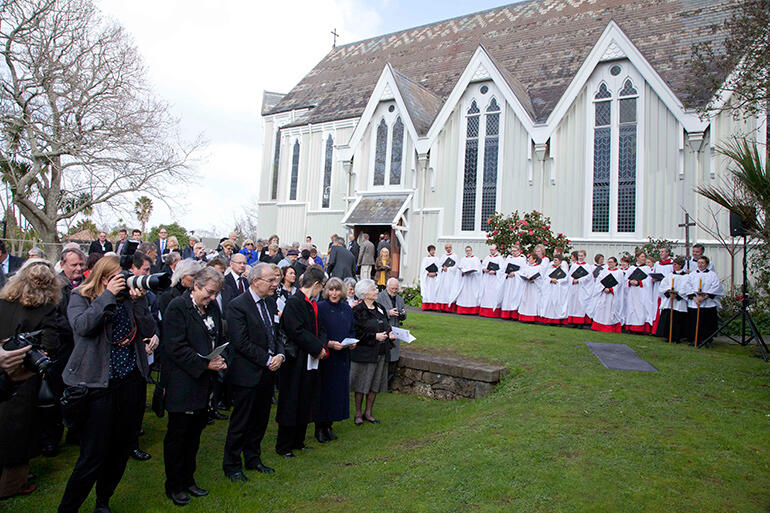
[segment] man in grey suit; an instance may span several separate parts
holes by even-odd
[[[375,261],[375,245],[369,240],[369,236],[367,233],[363,233],[357,262],[360,267],[360,275],[361,279],[370,279],[372,274],[371,274]]]
[[[399,286],[399,281],[395,278],[391,278],[387,280],[386,289],[378,294],[377,302],[384,308],[388,315],[389,324],[394,327],[400,327],[401,323],[406,319],[406,313],[404,299],[398,294]],[[393,379],[395,372],[396,364],[400,357],[400,341],[397,339],[392,341],[394,345],[390,352],[390,360],[388,372],[389,383]]]
[[[354,270],[356,263],[354,256],[348,249],[344,247],[344,240],[340,237],[336,237],[333,245],[330,251],[327,263],[327,271],[330,276],[343,279],[354,276]]]

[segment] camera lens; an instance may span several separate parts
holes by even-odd
[[[30,370],[36,371],[41,374],[44,374],[52,362],[44,353],[36,349],[31,349],[25,357],[24,362],[25,366]]]

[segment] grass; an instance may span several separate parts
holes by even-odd
[[[726,345],[707,350],[668,344],[651,337],[618,335],[473,318],[410,313],[406,324],[417,338],[411,349],[448,347],[452,352],[504,362],[510,372],[493,393],[485,399],[439,402],[408,395],[380,394],[374,412],[384,423],[355,428],[351,419],[334,427],[341,440],[321,446],[311,439],[314,450],[304,451],[294,460],[280,460],[273,451],[276,427],[272,421],[263,444],[263,460],[277,472],[269,476],[247,471],[250,481],[240,486],[226,482],[220,467],[227,422],[218,422],[204,431],[196,481],[213,495],[193,502],[185,511],[223,513],[241,511],[343,512],[380,511],[429,512],[481,511],[574,512],[765,512],[769,506],[770,414],[769,365],[751,355],[756,350]],[[131,462],[111,504],[113,512],[161,512],[175,509],[163,493],[162,441],[166,421],[148,412],[140,445],[154,456],[149,462]],[[0,511],[26,512],[54,511],[78,452],[67,446],[58,458],[32,460],[40,489],[31,496],[0,503]],[[584,340],[625,343],[660,370],[657,374],[605,370],[583,344]],[[92,511],[93,494],[82,510]]]

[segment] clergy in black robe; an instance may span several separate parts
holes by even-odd
[[[300,286],[296,293],[288,298],[282,314],[280,327],[286,337],[285,354],[287,358],[280,368],[279,375],[279,396],[276,419],[279,425],[275,452],[285,457],[294,457],[293,450],[303,449],[307,426],[312,420],[312,415],[319,399],[318,376],[318,359],[326,358],[329,354],[325,348],[325,336],[317,321],[317,304],[309,298],[315,298],[322,291],[325,275],[324,270],[317,266],[310,266],[301,277]]]

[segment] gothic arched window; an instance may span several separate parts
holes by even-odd
[[[375,152],[374,177],[373,185],[380,186],[384,185],[385,181],[386,154],[387,150],[388,127],[383,117],[377,129]]]
[[[399,185],[401,181],[404,132],[404,126],[400,117],[397,117],[396,121],[393,126],[392,133],[390,172],[389,185]]]
[[[480,123],[480,112],[475,100],[473,100],[466,114],[466,132],[463,187],[462,200],[461,230],[468,231],[474,230],[475,224],[477,176],[479,135]]]
[[[274,151],[273,169],[272,173],[271,192],[271,200],[277,200],[278,179],[279,173],[280,151],[281,138],[280,129],[277,129],[276,132]]]
[[[486,128],[484,151],[484,159],[480,229],[484,230],[488,230],[489,226],[486,221],[495,213],[496,207],[499,134],[500,116],[500,108],[494,98],[493,98],[486,110],[485,116],[486,120],[485,124]]]
[[[293,149],[291,172],[289,200],[293,201],[297,199],[297,190],[299,165],[300,145],[299,140],[296,140]]]
[[[330,194],[332,170],[333,144],[333,139],[330,134],[327,138],[325,146],[324,165],[322,191],[322,208],[329,208],[330,204]]]

